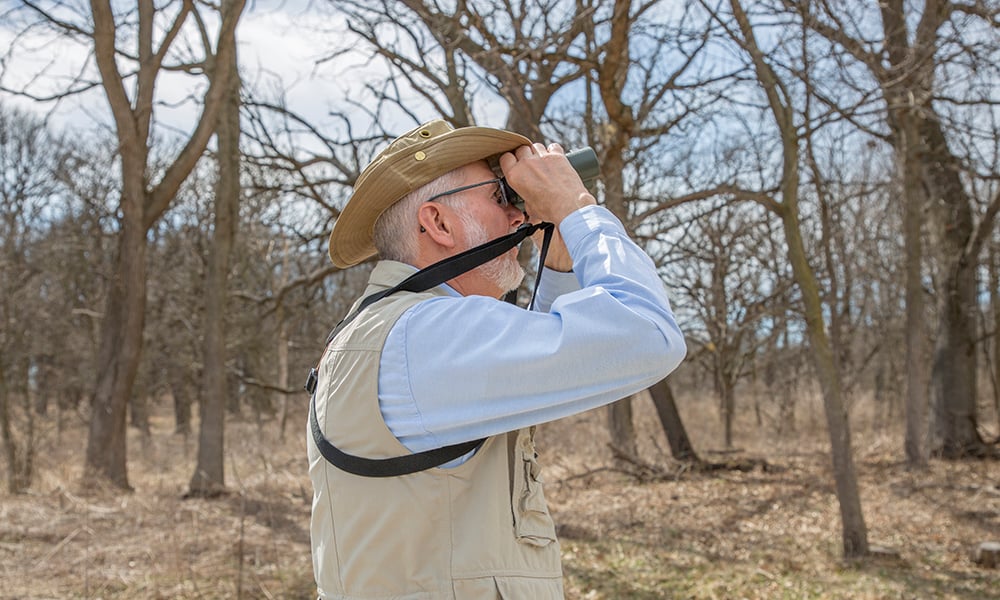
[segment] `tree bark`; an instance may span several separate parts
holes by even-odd
[[[949,149],[939,117],[932,102],[939,32],[953,7],[945,0],[927,0],[911,37],[908,26],[912,19],[907,3],[897,0],[880,3],[886,57],[891,68],[883,68],[882,57],[860,55],[880,83],[889,110],[887,116],[898,161],[903,161],[902,175],[906,206],[905,240],[907,251],[907,417],[906,454],[908,463],[916,467],[925,464],[928,451],[948,458],[985,454],[988,450],[976,429],[976,364],[975,317],[977,313],[975,272],[978,261],[978,247],[969,244],[974,232],[971,201],[960,180],[961,166]],[[927,397],[924,380],[923,301],[920,268],[919,223],[926,208],[936,217],[930,223],[935,246],[934,252],[942,279],[937,295],[940,318],[934,352],[930,391],[934,417],[929,448],[924,444]]]
[[[977,413],[978,388],[977,384],[976,319],[978,312],[976,277],[978,257],[969,247],[974,231],[971,201],[960,180],[958,162],[948,149],[944,134],[935,114],[924,111],[920,126],[925,154],[919,157],[926,175],[925,184],[936,201],[931,204],[934,215],[938,258],[943,276],[938,296],[940,321],[932,371],[932,404],[934,408],[933,452],[945,458],[988,455],[991,451],[978,432]]]
[[[723,417],[724,433],[724,445],[727,450],[733,448],[733,424],[735,412],[735,395],[733,387],[731,383],[724,379],[721,383],[720,398]]]
[[[941,307],[941,322],[937,339],[932,377],[933,408],[935,417],[933,431],[934,444],[933,451],[944,458],[982,457],[990,454],[990,449],[977,431],[977,403],[975,326],[971,307],[975,305],[975,288],[974,265],[960,264],[952,268],[945,279]]]
[[[118,66],[117,23],[110,0],[92,0],[94,56],[104,91],[114,119],[121,161],[122,193],[120,201],[121,222],[114,271],[110,280],[98,354],[98,368],[84,469],[84,484],[101,480],[124,489],[129,489],[126,464],[126,408],[138,370],[146,305],[147,233],[168,208],[176,193],[203,153],[214,131],[223,88],[212,80],[205,95],[202,113],[190,137],[154,187],[148,187],[148,160],[156,82],[168,49],[196,4],[185,2],[159,42],[162,46],[154,51],[154,27],[158,10],[151,0],[141,0],[138,4],[138,26],[134,36],[138,65],[131,97]],[[215,79],[226,77],[219,65],[229,65],[224,55],[235,50],[235,28],[246,0],[232,0],[231,10],[223,14],[216,45]],[[210,56],[212,48],[205,48],[206,56]]]
[[[695,451],[684,426],[676,405],[675,399],[667,378],[648,388],[662,427],[665,433],[674,459],[679,461],[700,462],[700,458]]]
[[[173,400],[174,418],[175,422],[174,433],[186,436],[191,432],[191,397],[189,387],[184,379],[177,375],[171,373],[170,389]]]
[[[277,381],[279,386],[285,389],[289,388],[289,339],[287,323],[285,322],[283,306],[276,313],[279,328],[278,337],[278,350]],[[289,394],[275,391],[280,397],[279,439],[284,441],[289,412]]]
[[[842,523],[842,542],[845,557],[859,557],[868,553],[867,530],[862,511],[855,466],[853,460],[848,414],[843,401],[840,378],[831,345],[827,336],[822,315],[822,306],[815,277],[808,264],[798,222],[797,211],[786,210],[782,216],[788,241],[789,260],[801,291],[805,311],[807,334],[812,350],[811,354],[822,391],[824,409],[831,445],[833,470]]]
[[[4,372],[3,362],[0,362],[0,439],[2,439],[7,468],[7,489],[12,494],[20,493],[20,488],[17,473],[17,452],[12,432],[8,392]]]
[[[202,384],[200,399],[200,416],[199,445],[195,470],[189,485],[189,495],[212,496],[225,491],[224,447],[225,413],[227,391],[226,312],[230,258],[236,234],[240,196],[240,80],[237,68],[237,56],[235,50],[226,57],[230,62],[227,69],[222,70],[228,78],[226,103],[219,115],[217,130],[218,154],[218,181],[216,189],[214,229],[205,286],[206,300],[204,327]]]
[[[146,304],[146,240],[136,199],[122,197],[123,220],[114,274],[110,282],[98,354],[98,375],[92,406],[83,483],[89,484],[104,480],[122,489],[132,489],[128,482],[126,460],[126,410],[139,365]]]
[[[998,426],[1000,426],[1000,265],[997,264],[1000,259],[996,246],[991,245],[989,255],[990,304],[992,319],[992,354],[990,361],[991,378],[993,385],[993,392],[994,414],[997,419]]]
[[[608,420],[612,446],[617,450],[627,456],[637,456],[638,452],[636,440],[636,435],[633,421],[632,396],[613,402],[608,407]]]
[[[927,335],[922,266],[924,252],[922,236],[923,213],[926,203],[919,174],[911,172],[915,161],[908,156],[915,152],[918,142],[916,133],[909,118],[897,119],[897,160],[903,190],[904,216],[903,224],[906,280],[905,286],[906,322],[905,342],[906,386],[904,451],[907,465],[911,468],[922,469],[927,467],[928,451],[927,437],[928,389],[928,380],[926,376]]]
[[[781,136],[783,165],[780,185],[781,201],[769,203],[770,208],[780,216],[786,240],[788,259],[801,294],[806,325],[806,334],[810,344],[811,355],[820,385],[830,441],[836,492],[841,515],[843,551],[846,558],[863,556],[868,553],[867,529],[863,516],[852,453],[848,415],[844,404],[840,375],[823,316],[823,307],[815,274],[808,261],[799,221],[799,134],[795,122],[793,108],[786,101],[791,96],[767,61],[756,40],[753,28],[739,0],[730,0],[730,5],[742,36],[742,42],[752,61],[757,77]]]

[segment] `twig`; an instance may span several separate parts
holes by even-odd
[[[613,444],[608,444],[615,458],[634,466],[637,470],[630,475],[642,482],[656,481],[674,479],[675,475],[662,467],[647,462],[638,457],[631,454],[618,447]]]
[[[570,481],[577,479],[585,478],[597,473],[607,471],[613,471],[617,470],[609,467],[600,467],[595,469],[589,470],[585,472],[571,475],[567,477],[561,479],[556,482],[557,484],[561,485]]]
[[[41,559],[38,564],[38,568],[42,567],[57,553],[66,545],[73,540],[76,536],[82,532],[92,534],[93,532],[89,527],[81,526],[66,536],[47,553]]]

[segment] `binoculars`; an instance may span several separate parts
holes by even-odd
[[[596,153],[590,146],[572,150],[566,153],[566,157],[587,188],[591,188],[592,182],[600,175],[599,166],[599,162]],[[501,184],[505,195],[510,201],[514,205],[523,210],[524,201],[509,185],[505,179],[501,179]]]
[[[596,153],[590,146],[569,151],[566,156],[574,170],[579,174],[584,183],[588,185],[599,176],[599,162]]]

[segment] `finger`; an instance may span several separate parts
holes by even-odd
[[[514,152],[515,157],[519,160],[522,160],[536,153],[534,145],[524,145],[517,148]]]
[[[548,145],[548,151],[554,153],[565,154],[563,147],[558,143],[552,143]]]
[[[516,164],[517,160],[516,156],[511,152],[504,152],[499,158],[499,165],[502,171],[506,173]]]

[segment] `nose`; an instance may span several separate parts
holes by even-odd
[[[509,205],[505,207],[512,229],[515,229],[525,222],[525,214],[513,205]]]

